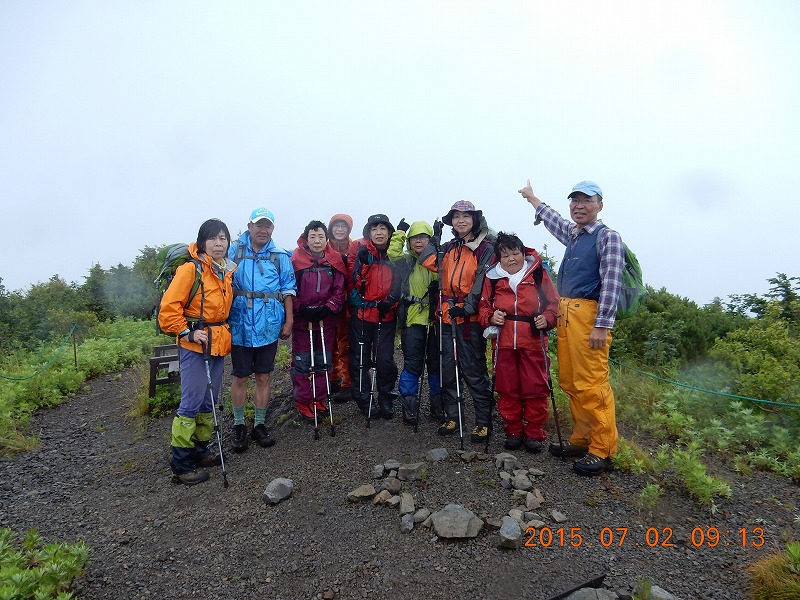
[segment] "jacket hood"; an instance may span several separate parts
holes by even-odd
[[[304,268],[308,268],[312,266],[313,256],[307,245],[307,238],[305,234],[301,234],[298,238],[297,243],[297,248],[292,252],[291,259],[295,270],[299,270]],[[317,257],[317,259],[329,263],[335,269],[339,271],[346,276],[347,272],[340,253],[329,245],[324,246],[324,258]]]
[[[330,230],[334,222],[340,220],[345,222],[347,226],[348,232],[348,237],[352,231],[353,225],[353,218],[346,214],[336,214],[331,217],[328,226],[329,234],[329,238],[332,239],[332,235],[330,234]]]
[[[417,221],[412,223],[406,234],[406,247],[409,252],[413,252],[410,246],[410,238],[414,237],[421,234],[425,234],[432,238],[433,234],[433,229],[426,221]]]

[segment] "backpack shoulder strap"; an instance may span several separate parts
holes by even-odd
[[[184,306],[185,309],[188,308],[191,303],[196,295],[198,290],[202,287],[202,263],[194,258],[190,258],[187,262],[192,262],[195,266],[195,278],[192,287],[191,287],[188,299]]]

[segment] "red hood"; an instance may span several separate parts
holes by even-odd
[[[329,237],[328,245],[340,252],[347,252],[350,246],[352,240],[350,240],[349,236],[352,231],[353,225],[352,217],[346,214],[336,214],[331,217],[328,225]],[[332,239],[331,228],[333,223],[339,220],[344,221],[347,225],[348,230],[347,232],[348,238],[345,240],[339,241]]]
[[[313,266],[312,256],[307,244],[307,239],[305,234],[301,234],[297,241],[297,248],[293,251],[291,260],[295,270],[299,271]],[[330,245],[326,245],[325,250],[324,262],[328,263],[335,269],[339,271],[346,277],[347,272],[340,253],[334,249]]]

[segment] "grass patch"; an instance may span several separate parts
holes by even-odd
[[[74,595],[69,591],[76,577],[82,573],[88,561],[89,548],[81,542],[72,544],[54,543],[45,544],[36,530],[31,530],[20,542],[20,537],[10,529],[2,528],[0,532],[0,589],[3,598],[35,598],[39,599],[54,598],[66,600]]]
[[[786,600],[800,598],[800,540],[787,543],[785,551],[764,558],[749,566],[748,571],[750,580],[749,591],[752,598],[759,600]]]
[[[45,344],[34,350],[20,350],[6,354],[0,362],[0,373],[17,379],[5,381],[0,390],[0,455],[8,455],[28,449],[37,443],[34,439],[26,437],[26,428],[35,410],[58,405],[63,399],[78,392],[86,380],[136,364],[151,352],[154,345],[163,342],[163,337],[153,333],[152,323],[127,319],[120,319],[114,322],[99,324],[92,328],[90,337],[77,346],[77,367],[72,352],[65,352],[65,345]]]

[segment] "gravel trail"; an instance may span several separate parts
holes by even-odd
[[[168,464],[169,418],[150,421],[142,433],[125,414],[141,381],[139,371],[134,369],[88,381],[84,391],[54,409],[38,413],[30,429],[41,438],[41,448],[0,462],[0,525],[22,531],[36,527],[47,541],[84,541],[92,548],[87,572],[77,581],[76,594],[83,599],[179,598],[390,598],[469,599],[548,598],[604,573],[608,590],[631,589],[641,577],[683,599],[745,599],[745,565],[784,546],[782,536],[800,537],[794,518],[800,503],[797,484],[761,472],[742,477],[730,472],[717,473],[732,483],[734,499],[719,503],[720,511],[714,516],[677,490],[669,490],[653,512],[639,508],[636,496],[649,479],[616,472],[596,479],[574,476],[569,463],[546,455],[515,454],[524,465],[544,472],[533,481],[547,502],[538,511],[555,534],[551,544],[503,551],[496,531],[484,529],[476,539],[452,541],[437,538],[432,530],[416,525],[410,534],[400,533],[400,513],[389,507],[347,502],[347,493],[363,483],[373,483],[373,466],[394,458],[402,463],[423,461],[427,450],[445,446],[451,457],[429,465],[426,479],[406,484],[418,507],[439,510],[449,503],[462,504],[479,516],[500,518],[518,503],[501,487],[493,455],[502,452],[502,434],[496,433],[489,455],[467,463],[457,454],[458,440],[437,437],[435,422],[422,421],[417,435],[399,419],[374,421],[368,430],[354,403],[333,406],[339,424],[334,438],[323,427],[321,440],[314,442],[311,427],[288,422],[274,426],[278,415],[290,409],[290,384],[287,372],[275,372],[272,419],[277,444],[269,450],[251,446],[245,454],[226,453],[230,487],[224,490],[219,468],[211,469],[211,480],[192,488],[171,484]],[[296,486],[292,497],[274,507],[261,500],[264,488],[275,477],[290,477]],[[692,529],[716,527],[723,533],[719,546],[695,548],[691,543]],[[764,546],[750,546],[755,527],[764,528]],[[221,416],[227,449],[232,415]],[[570,528],[580,528],[581,545],[570,546]],[[568,518],[560,525],[550,518],[552,508]],[[751,535],[743,549],[738,531],[744,527]],[[466,440],[466,450],[484,450]],[[671,529],[671,547],[661,546]],[[566,534],[563,546],[557,530],[562,526]],[[658,533],[660,544],[648,547]],[[621,528],[628,529],[620,547]]]

